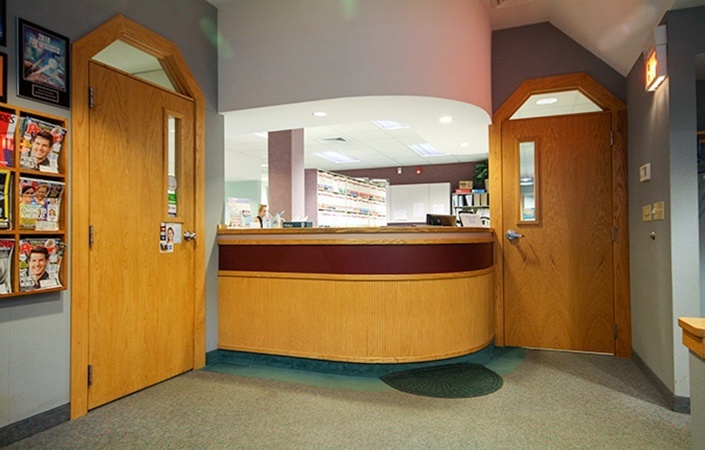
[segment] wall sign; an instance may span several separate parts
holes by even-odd
[[[70,103],[69,55],[70,47],[68,38],[26,21],[18,17],[18,95],[51,104],[68,108]]]

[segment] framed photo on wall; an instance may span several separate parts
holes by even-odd
[[[0,52],[0,103],[7,103],[7,54]]]
[[[18,17],[18,95],[24,97],[67,108],[70,104],[69,54],[70,48],[70,43],[68,38],[26,21]]]
[[[6,46],[7,30],[7,22],[6,17],[7,19],[6,6],[6,0],[0,0],[0,46]]]

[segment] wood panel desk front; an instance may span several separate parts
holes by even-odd
[[[484,228],[423,227],[383,227],[385,228],[261,229],[219,230],[219,349],[339,361],[378,363],[428,361],[463,355],[482,349],[491,343],[494,337],[493,231]]]

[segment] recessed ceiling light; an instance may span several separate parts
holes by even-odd
[[[372,122],[380,128],[384,130],[388,130],[405,129],[409,128],[409,126],[403,123],[398,122],[390,120],[372,120]]]
[[[317,111],[312,113],[312,115],[316,117],[323,117],[327,116],[327,113],[323,111]]]
[[[471,144],[468,142],[463,142],[459,144],[459,146],[465,148],[470,147]]]
[[[431,144],[427,143],[421,143],[417,144],[407,144],[407,146],[420,155],[426,157],[439,156],[447,154],[442,152],[441,152],[434,148]]]
[[[439,120],[440,123],[451,123],[453,120],[454,119],[450,116],[442,116],[444,117],[440,117]]]
[[[343,153],[338,152],[334,151],[327,151],[325,152],[314,152],[313,155],[314,155],[332,162],[336,163],[340,163],[359,162],[359,160],[352,157]]]
[[[549,97],[547,98],[543,98],[536,101],[536,104],[539,105],[550,105],[555,103],[558,102],[558,98],[553,97]]]

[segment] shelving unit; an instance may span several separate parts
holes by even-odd
[[[68,137],[67,119],[5,104],[0,104],[0,136],[3,148],[0,160],[0,179],[10,178],[7,183],[2,183],[0,199],[2,222],[7,225],[0,230],[0,300],[19,296],[65,290],[67,237],[65,229],[67,188],[66,181],[66,153]],[[49,132],[52,140],[49,144],[49,163],[43,163],[31,168],[36,163],[32,157],[31,146],[37,135],[41,130]],[[32,276],[32,265],[44,268],[44,274],[36,282]],[[32,262],[32,253],[48,255],[44,261]]]
[[[322,227],[374,227],[386,225],[386,185],[369,182],[326,171],[317,170],[317,226]]]
[[[483,193],[455,193],[451,194],[451,202],[453,215],[459,218],[460,213],[466,212],[479,215],[484,218],[483,222],[489,223],[489,193],[485,192]]]

